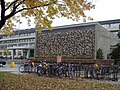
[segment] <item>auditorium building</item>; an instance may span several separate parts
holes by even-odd
[[[43,32],[41,33],[37,33],[36,38],[36,46],[35,51],[36,56],[54,56],[77,57],[85,59],[87,58],[92,59],[96,59],[96,53],[98,49],[101,49],[103,52],[103,57],[104,59],[108,59],[110,58],[109,55],[111,51],[111,46],[116,45],[119,41],[118,37],[103,27],[98,23],[84,23],[82,24],[78,24],[63,26],[53,28],[53,30],[51,31],[47,29],[43,29]]]
[[[99,48],[102,49],[103,53],[104,59],[106,59],[110,58],[109,55],[111,51],[111,46],[112,46],[116,45],[119,41],[118,36],[117,38],[116,34],[119,30],[120,24],[120,19],[115,20],[104,21],[89,23],[77,24],[54,27],[53,30],[43,29],[42,33],[40,33],[36,32],[36,28],[35,28],[20,30],[19,29],[15,31],[13,35],[5,35],[1,34],[0,37],[0,56],[4,56],[5,57],[14,59],[15,58],[28,58],[36,56],[43,56],[41,57],[48,56],[63,56],[87,58],[92,59],[96,59],[96,53]]]

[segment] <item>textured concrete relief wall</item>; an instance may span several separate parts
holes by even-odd
[[[40,34],[38,34],[37,39],[37,55],[40,56],[54,56],[58,55],[69,56],[84,56],[93,58],[94,56],[95,40],[95,31],[94,26],[89,26],[91,27],[86,27],[86,28],[84,27],[71,29],[69,28],[70,29],[63,31],[65,30],[56,30],[58,31],[54,30],[57,32],[52,31],[52,32],[50,31],[44,32]]]

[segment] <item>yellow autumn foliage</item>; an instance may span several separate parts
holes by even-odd
[[[90,19],[90,17],[86,15],[85,16],[85,11],[88,10],[90,10],[94,8],[94,6],[90,0],[13,0],[9,0],[9,2],[4,0],[1,0],[5,2],[1,2],[0,0],[2,6],[1,7],[1,12],[5,12],[0,16],[2,16],[0,22],[6,21],[5,22],[5,24],[1,24],[0,27],[1,31],[3,31],[7,33],[8,31],[13,29],[15,26],[16,22],[21,24],[21,22],[19,21],[21,17],[23,17],[27,20],[29,25],[30,25],[30,18],[28,17],[33,17],[35,22],[36,28],[41,31],[43,27],[45,28],[52,29],[51,25],[54,18],[57,17],[68,17],[66,18],[74,20],[76,21],[80,21],[78,20],[82,18],[80,17],[84,17],[83,22],[84,21],[85,21],[84,19]],[[8,14],[3,14],[7,12],[11,12]],[[11,28],[6,28],[6,27],[10,27]],[[5,6],[3,5],[4,3],[5,5]],[[2,18],[3,17],[5,18]]]

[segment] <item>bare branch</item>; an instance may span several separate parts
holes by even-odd
[[[41,5],[28,8],[24,8],[19,10],[14,13],[16,13],[26,10],[35,9],[36,8],[43,7],[51,5],[51,3],[49,3],[47,4]],[[56,3],[55,1],[54,4]]]
[[[15,9],[25,1],[27,0],[22,0],[24,1],[19,2],[19,4],[15,6]]]
[[[48,6],[54,3],[50,3],[42,5],[32,7],[28,8],[23,8],[17,11],[16,10],[16,9],[19,5],[25,1],[27,0],[23,0],[22,2],[12,8],[15,8],[13,10],[9,15],[5,16],[5,18],[6,20],[11,17],[18,13],[23,11],[26,10],[35,9],[36,8]],[[55,0],[54,5],[56,2]],[[19,0],[15,0],[17,1]],[[12,3],[12,5],[13,5],[13,4]]]
[[[16,0],[12,2],[5,10],[6,11],[8,9],[18,1],[20,0]]]
[[[20,3],[16,5],[16,2],[19,0],[15,0],[17,1],[12,4],[13,5],[13,9],[11,13],[9,15],[5,16],[5,19],[7,19],[13,16],[17,13],[19,12],[16,12],[17,7],[25,1],[27,0],[24,0],[20,2]]]

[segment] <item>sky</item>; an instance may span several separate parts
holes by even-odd
[[[86,14],[94,19],[93,22],[96,21],[102,21],[107,20],[120,19],[120,10],[119,12],[120,6],[120,0],[96,0],[95,5],[95,9],[91,10],[88,12]],[[78,22],[73,22],[72,20],[68,20],[64,18],[61,19],[59,18],[55,20],[54,19],[53,26],[57,26],[66,25],[77,23],[82,23],[82,20]],[[91,22],[90,20],[89,22]]]
[[[109,20],[120,19],[120,9],[119,11],[120,7],[120,0],[95,0],[94,5],[95,3],[95,9],[89,11],[89,13],[87,10],[86,14],[94,19],[92,22],[97,21],[102,21]],[[69,20],[65,18],[55,18],[57,19],[53,20],[53,22],[52,26],[59,26],[66,25],[75,24],[82,23],[82,20],[78,22],[77,22],[70,20]],[[26,28],[33,28],[34,26],[35,25],[28,27],[27,26],[27,24],[26,26],[24,22],[23,24],[18,27],[21,29]],[[89,22],[91,22],[90,20]]]

